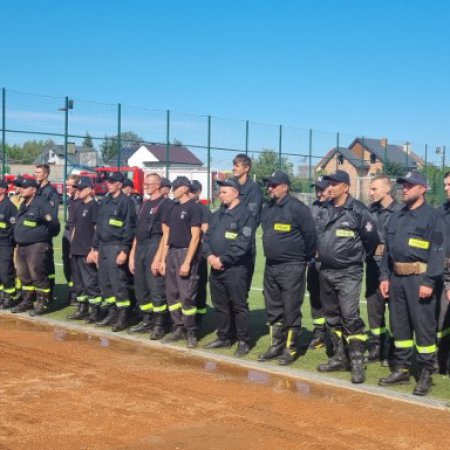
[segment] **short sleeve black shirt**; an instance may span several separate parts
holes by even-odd
[[[88,254],[92,247],[95,231],[95,226],[97,219],[97,214],[98,206],[97,201],[93,200],[87,203],[81,203],[77,205],[74,216],[74,230],[73,239],[71,245],[71,254],[75,256],[85,256]]]
[[[210,224],[212,216],[212,214],[210,210],[207,206],[200,202],[198,202],[199,207],[200,205],[202,217],[201,222],[203,224]]]
[[[168,217],[173,204],[170,200],[161,197],[154,200],[147,200],[142,206],[138,218],[136,237],[137,241],[140,243],[154,239],[159,239],[162,235],[162,226],[161,226],[163,217]]]
[[[173,206],[169,213],[165,213],[163,220],[170,227],[169,240],[169,246],[173,248],[188,248],[192,236],[191,233],[191,227],[200,226],[202,222],[202,215],[200,206],[194,200],[190,200],[183,204],[176,202]]]

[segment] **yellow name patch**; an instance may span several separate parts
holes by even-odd
[[[124,225],[123,221],[111,218],[109,221],[109,225],[116,227],[122,227]]]
[[[5,229],[7,226],[8,225],[4,222],[0,222],[0,228]]]
[[[337,229],[336,232],[336,236],[339,237],[355,237],[355,233],[353,230]]]
[[[290,232],[292,228],[291,224],[281,223],[274,223],[274,229],[275,231],[286,232]]]
[[[35,227],[37,226],[37,222],[34,221],[24,220],[23,224],[26,226],[31,227]]]
[[[231,231],[226,231],[225,234],[225,239],[233,240],[237,239],[239,233]]]
[[[429,249],[430,243],[429,241],[425,241],[420,239],[410,238],[408,242],[408,244],[410,247],[422,249],[427,250]]]

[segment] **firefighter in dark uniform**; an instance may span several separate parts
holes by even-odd
[[[376,226],[367,207],[349,195],[350,180],[347,172],[340,170],[323,178],[330,183],[329,191],[330,200],[324,208],[320,210],[317,218],[318,238],[318,258],[321,265],[319,276],[323,310],[332,339],[335,352],[328,362],[317,367],[320,372],[344,371],[348,369],[347,349],[349,354],[352,383],[363,383],[365,379],[365,367],[363,357],[367,336],[364,330],[365,325],[360,315],[360,298],[363,270],[363,263],[367,256],[372,254],[379,242]]]
[[[60,198],[55,188],[50,183],[48,179],[50,172],[50,168],[48,164],[41,164],[36,166],[34,172],[35,178],[39,185],[37,193],[41,198],[48,202],[53,211],[53,216],[58,218]],[[51,285],[51,297],[53,297],[52,293],[55,283],[55,265],[54,260],[53,239],[50,242],[50,258],[48,261],[49,266],[48,269],[48,274]]]
[[[162,255],[163,247],[162,237],[163,233],[162,217],[168,214],[173,204],[170,200],[163,197],[160,188],[160,177],[157,173],[147,174],[144,183],[144,188],[146,193],[150,198],[144,202],[138,217],[136,233],[129,259],[129,268],[134,277],[134,286],[138,304],[142,314],[142,319],[139,323],[128,330],[129,333],[151,333],[150,339],[155,340],[161,339],[164,335],[164,324],[167,311],[167,303],[165,291],[165,279],[158,272],[160,259]]]
[[[261,215],[261,223],[263,231],[263,246],[266,259],[264,275],[264,295],[266,311],[269,325],[271,342],[267,351],[259,355],[258,360],[263,361],[278,358],[279,365],[288,365],[295,361],[297,354],[297,341],[301,324],[301,308],[303,301],[305,288],[306,263],[314,257],[316,249],[316,232],[314,220],[308,206],[289,194],[290,182],[288,175],[283,172],[279,171],[264,179],[267,184],[270,201],[264,205]]]
[[[62,250],[63,270],[66,281],[69,288],[69,293],[68,304],[76,304],[77,300],[77,295],[72,277],[71,262],[71,255],[70,251],[74,222],[75,212],[81,201],[77,198],[77,191],[75,187],[80,178],[78,175],[74,174],[68,177],[66,181],[67,209],[68,213],[67,220],[64,230],[62,240]]]
[[[388,360],[390,343],[387,334],[385,315],[387,301],[384,299],[379,290],[381,260],[385,250],[385,230],[393,213],[401,209],[401,205],[390,196],[391,188],[391,182],[388,176],[384,175],[378,175],[371,180],[369,188],[369,196],[372,201],[369,210],[376,224],[380,243],[373,254],[366,259],[366,293],[368,320],[370,329],[369,343],[368,348],[368,361],[372,362],[381,360],[383,366],[387,367],[389,363]]]
[[[313,335],[308,347],[311,350],[322,348],[325,344],[326,326],[326,320],[323,314],[320,296],[320,286],[319,277],[320,263],[314,258],[308,261],[307,280],[307,289],[309,293],[313,326]],[[321,208],[325,206],[329,197],[328,190],[329,183],[320,177],[310,186],[315,188],[316,199],[309,208],[315,221]]]
[[[198,274],[199,276],[196,303],[197,307],[197,322],[200,324],[207,311],[206,307],[207,291],[208,273],[207,262],[200,247],[199,254],[199,263]],[[202,184],[197,180],[192,180],[191,187],[190,198],[196,202],[200,206],[202,214],[201,228],[202,236],[207,232],[212,214],[208,207],[200,201],[200,196],[202,192]]]
[[[122,190],[125,195],[127,195],[134,205],[135,207],[136,215],[138,215],[143,202],[143,197],[138,193],[134,191],[134,184],[132,180],[126,177],[124,179]]]
[[[162,219],[167,226],[164,236],[164,243],[159,272],[165,277],[168,308],[174,326],[173,331],[164,337],[162,342],[166,343],[180,340],[186,337],[186,344],[188,348],[195,348],[198,344],[196,332],[196,303],[198,276],[198,254],[201,232],[201,210],[198,204],[189,198],[189,194],[191,186],[188,177],[180,176],[173,181],[172,186],[175,202],[169,213],[164,215]]]
[[[7,196],[8,183],[4,180],[0,180],[0,307],[4,309],[12,307],[15,303],[16,295],[14,261],[14,248],[15,246],[13,232],[17,214],[17,209]]]
[[[95,319],[99,318],[99,310],[102,299],[98,281],[98,272],[92,252],[92,248],[95,234],[95,229],[97,218],[98,205],[93,196],[93,185],[90,180],[86,180],[80,179],[74,187],[77,191],[76,196],[79,201],[75,211],[73,212],[70,253],[72,265],[72,273],[77,303],[77,309],[66,318],[75,320],[88,319],[88,323],[94,323]]]
[[[121,172],[113,172],[108,177],[107,182],[108,194],[103,200],[98,210],[96,230],[93,248],[95,257],[98,267],[98,276],[103,299],[102,308],[107,314],[103,319],[96,322],[97,327],[113,325],[112,332],[123,331],[128,325],[128,313],[131,305],[130,296],[127,259],[131,248],[136,226],[136,217],[134,205],[121,190],[124,177]]]
[[[40,315],[47,311],[51,298],[51,283],[48,270],[48,262],[51,257],[51,240],[60,232],[60,225],[54,210],[47,201],[37,194],[39,184],[33,179],[24,179],[22,183],[21,192],[23,200],[19,209],[14,230],[14,239],[17,244],[16,265],[17,274],[22,284],[22,300],[18,305],[12,308],[11,312],[23,312],[32,308],[35,300],[34,308],[30,315]]]
[[[438,209],[445,223],[446,233],[446,251],[444,271],[444,283],[441,295],[437,292],[438,298],[440,298],[440,304],[438,320],[437,337],[438,347],[437,356],[439,373],[444,374],[449,373],[450,336],[450,171],[444,175],[444,189],[447,201]]]
[[[412,171],[397,179],[397,183],[402,184],[402,199],[405,204],[403,208],[392,215],[386,230],[386,252],[382,261],[380,290],[383,296],[390,299],[390,323],[395,345],[395,358],[392,374],[379,380],[379,385],[386,386],[409,383],[411,361],[415,347],[420,374],[413,394],[423,396],[430,392],[432,384],[431,375],[435,368],[436,360],[437,318],[436,320],[437,302],[436,296],[442,278],[445,260],[446,230],[442,215],[428,204],[425,199],[427,184],[425,177],[420,173]]]
[[[210,289],[212,302],[214,306],[218,326],[217,339],[204,347],[208,349],[224,347],[231,347],[233,338],[237,337],[237,348],[234,355],[240,357],[245,356],[250,351],[249,318],[249,309],[247,299],[247,288],[248,272],[252,264],[252,247],[254,231],[254,218],[248,209],[240,203],[239,192],[241,186],[237,178],[231,177],[225,180],[217,182],[220,188],[219,197],[223,206],[213,214],[210,226],[204,237],[204,253],[211,268],[210,281]]]
[[[252,159],[245,154],[237,154],[233,160],[233,176],[237,178],[241,186],[240,189],[240,201],[243,206],[247,207],[253,216],[255,228],[254,238],[255,239],[257,229],[260,223],[260,217],[263,200],[263,196],[260,186],[250,178],[250,173],[252,166]],[[253,252],[253,262],[248,273],[248,290],[250,290],[253,276],[256,259],[256,241],[254,240],[252,254]]]

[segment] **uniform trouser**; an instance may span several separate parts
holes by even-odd
[[[247,268],[247,295],[251,288],[254,271],[256,262],[256,241],[254,240],[252,244],[252,251],[250,261]]]
[[[360,315],[360,298],[363,268],[362,265],[353,265],[343,269],[327,269],[322,266],[319,275],[320,285],[320,289],[323,311],[330,331],[342,332],[347,338],[351,337],[355,339],[366,340],[367,336],[364,333],[365,324]]]
[[[326,325],[326,321],[323,315],[322,306],[320,295],[320,290],[319,271],[316,265],[317,263],[309,266],[307,272],[307,289],[309,293],[312,317],[315,330],[325,330]]]
[[[188,248],[177,249],[171,248],[167,257],[166,270],[166,292],[168,308],[175,328],[184,326],[187,330],[195,330],[196,326],[196,311],[197,313],[196,301],[198,281],[198,262],[196,257],[192,260],[189,275],[186,277],[180,277],[179,272],[180,268],[184,261],[187,253]]]
[[[165,289],[165,278],[159,275],[155,277],[151,271],[151,265],[159,246],[159,240],[155,240],[147,243],[138,243],[136,248],[135,259],[134,288],[137,302],[141,311],[147,312],[164,313],[167,309],[167,303]]]
[[[379,289],[380,277],[380,271],[377,262],[372,258],[367,261],[366,270],[366,292],[367,306],[368,320],[371,334],[375,337],[377,337],[386,332],[385,314],[386,310],[387,300],[383,298]]]
[[[9,296],[13,296],[16,292],[15,285],[14,254],[14,248],[5,246],[6,247],[0,246],[0,290]]]
[[[41,242],[37,243],[24,245],[18,245],[16,254],[17,274],[22,284],[22,290],[25,291],[35,291],[34,290],[46,293],[50,293],[51,283],[48,274],[49,261],[51,253],[51,245],[47,242]]]
[[[53,243],[51,240],[48,245],[49,245],[49,256],[47,260],[47,269],[48,277],[50,280],[51,286],[54,286],[55,282],[55,273],[54,252]]]
[[[229,267],[222,271],[212,269],[210,275],[210,289],[212,302],[215,308],[217,324],[217,334],[220,339],[233,339],[235,329],[237,339],[249,342],[249,309],[247,299],[247,287],[248,267],[244,266]]]
[[[431,297],[424,299],[419,298],[419,288],[422,281],[422,276],[413,275],[409,276],[399,276],[392,274],[390,281],[390,323],[395,345],[395,367],[409,368],[415,345],[417,352],[417,358],[418,364],[433,370],[436,358],[436,339],[437,335],[436,304],[436,292]]]
[[[72,257],[71,261],[72,265],[71,273],[72,273],[74,284],[74,288],[79,302],[88,302],[91,304],[97,304],[101,303],[101,293],[98,281],[98,273],[96,265],[94,264],[87,263],[86,256],[81,256],[77,255]]]
[[[117,266],[116,259],[121,250],[121,244],[107,244],[101,243],[99,251],[98,277],[100,288],[105,306],[116,304],[117,308],[128,308],[130,304],[129,290],[127,270],[127,263]]]
[[[208,275],[207,260],[200,256],[198,268],[198,274],[199,276],[196,303],[197,305],[197,314],[206,314],[206,309],[207,289]]]
[[[63,270],[65,278],[68,283],[72,280],[72,270],[70,250],[71,249],[70,232],[66,229],[63,234],[62,241],[62,252]]]
[[[282,264],[266,264],[264,272],[264,294],[265,304],[269,325],[281,324],[285,329],[292,328],[299,330],[301,325],[301,308],[303,301],[305,289],[305,264],[295,263],[286,263]]]

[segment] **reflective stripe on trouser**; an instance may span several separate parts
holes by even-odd
[[[48,261],[50,257],[50,253],[51,245],[45,242],[36,243],[27,245],[18,245],[16,253],[16,269],[18,277],[20,278],[23,285],[33,286],[42,290],[48,289],[52,286],[48,274]]]
[[[278,322],[283,323],[285,328],[291,328],[300,329],[301,323],[301,310],[305,289],[305,265],[297,263],[293,264],[276,264],[272,265],[266,264],[264,272],[264,298],[268,321],[272,325]]]
[[[108,299],[114,297],[117,302],[126,302],[130,300],[129,281],[127,267],[127,263],[119,266],[116,262],[117,255],[119,254],[122,249],[119,244],[112,244],[110,245],[102,243],[99,249],[99,256],[98,279],[102,296],[103,298]]]
[[[215,309],[215,316],[217,327],[217,334],[220,339],[232,339],[236,337],[238,340],[249,341],[249,310],[247,298],[247,292],[248,268],[244,266],[226,268],[222,271],[211,270],[210,277],[210,287],[211,299]]]
[[[417,363],[434,371],[436,357],[436,298],[434,294],[429,299],[420,299],[418,294],[422,276],[397,276],[393,273],[390,279],[390,325],[394,340],[395,348],[395,366],[409,369],[415,347],[417,351]]]
[[[135,257],[134,288],[137,302],[142,312],[151,312],[155,308],[160,308],[167,304],[165,288],[165,279],[161,276],[154,276],[150,270],[151,264],[157,251],[159,243],[159,238],[146,243],[138,243],[136,248]]]
[[[326,321],[323,315],[321,299],[320,292],[320,285],[319,278],[318,263],[308,267],[307,272],[307,289],[309,293],[309,297],[311,308],[311,314],[313,321],[314,329],[320,331],[325,331],[326,327]]]
[[[166,288],[167,304],[175,327],[183,326],[187,329],[196,329],[195,313],[190,315],[182,314],[182,310],[189,311],[196,308],[196,300],[198,277],[197,271],[198,269],[198,263],[196,257],[192,260],[190,274],[186,277],[179,276],[179,270],[185,258],[188,249],[170,249],[166,266],[166,279],[165,277]],[[173,307],[181,303],[181,308],[175,308]]]
[[[323,312],[327,322],[328,327],[342,330],[344,336],[359,335],[364,334],[364,322],[361,317],[359,308],[363,266],[358,265],[354,265],[340,270],[321,269],[319,273],[321,296]]]

